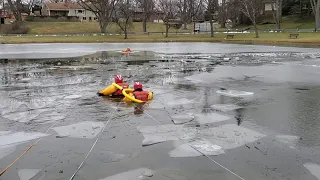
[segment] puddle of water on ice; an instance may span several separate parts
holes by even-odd
[[[320,180],[320,165],[313,163],[305,163],[303,166],[309,170],[311,174],[315,176],[316,178]]]
[[[35,175],[41,171],[41,169],[20,169],[18,172],[18,173],[20,180],[29,180],[35,176]]]
[[[52,128],[53,130],[57,132],[58,136],[56,137],[65,137],[82,138],[86,138],[91,139],[97,136],[100,132],[104,126],[104,123],[101,122],[85,121],[83,122],[82,122],[65,126],[63,126]]]
[[[107,177],[108,178],[100,179],[101,180],[140,180],[149,177],[154,176],[152,175],[156,172],[152,170],[147,168],[140,168],[138,169],[132,170]]]

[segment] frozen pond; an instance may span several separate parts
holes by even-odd
[[[83,161],[82,166],[75,176],[74,180],[138,180],[147,179],[152,180],[193,179],[210,180],[214,179],[229,180],[250,179],[268,180],[279,179],[302,180],[320,180],[319,170],[320,158],[320,56],[319,49],[305,48],[203,43],[104,44],[42,44],[0,45],[0,171],[8,166],[27,148],[41,138],[39,142],[0,177],[1,180],[58,180],[69,180]],[[132,88],[134,81],[142,82],[146,90],[154,91],[154,100],[142,106],[126,104],[117,99],[97,96],[97,92],[112,83],[116,74],[121,74]],[[128,46],[137,52],[127,55],[118,52]]]

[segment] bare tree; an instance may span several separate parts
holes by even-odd
[[[205,0],[180,0],[176,2],[178,7],[180,17],[183,23],[183,29],[187,29],[187,24],[190,23],[191,23],[195,16],[199,14],[199,10],[203,7],[203,1]]]
[[[21,13],[22,5],[21,0],[11,1],[13,0],[7,0],[11,11],[13,14],[15,18],[18,23],[22,22],[22,18]]]
[[[253,24],[255,32],[256,38],[260,37],[259,36],[257,28],[257,19],[261,14],[261,5],[263,5],[262,1],[260,0],[238,0],[239,4],[239,8],[241,12],[245,14],[251,21]]]
[[[100,28],[101,33],[105,33],[108,25],[111,22],[114,9],[114,8],[118,2],[118,0],[78,0],[78,4],[84,8],[86,10],[91,11],[94,13],[98,20]]]
[[[168,37],[168,32],[170,27],[173,25],[172,22],[173,21],[178,17],[178,6],[176,1],[172,0],[157,0],[156,9],[157,7],[158,11],[162,13],[162,19],[166,26],[166,33],[165,37]]]
[[[315,16],[315,30],[317,31],[318,28],[320,28],[320,0],[310,0],[314,16]]]
[[[131,18],[133,14],[133,9],[131,5],[129,0],[121,0],[114,8],[114,16],[113,18],[115,22],[124,33],[125,37],[123,38],[127,39],[128,37],[128,29],[131,25],[132,27],[132,20]]]
[[[138,6],[137,4],[138,9],[141,9],[143,14],[142,19],[143,24],[142,25],[143,32],[147,32],[147,22],[149,19],[154,13],[155,6],[154,1],[155,0],[137,0],[137,1]]]
[[[210,25],[211,37],[214,37],[214,32],[213,21],[213,17],[214,15],[217,11],[219,7],[218,6],[218,0],[205,0],[205,2],[207,6],[207,15],[209,18]]]
[[[280,26],[282,15],[282,2],[283,4],[282,0],[276,0],[275,7],[276,5],[276,10],[274,7],[274,3],[271,4],[272,12],[272,14],[277,26],[277,29],[280,30]]]

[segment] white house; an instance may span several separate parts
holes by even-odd
[[[92,11],[86,10],[81,6],[79,4],[73,3],[61,2],[57,3],[47,2],[49,3],[44,3],[42,9],[42,15],[47,16],[61,16],[68,17],[66,16],[73,17],[78,17],[80,21],[92,21],[97,20],[96,16]]]

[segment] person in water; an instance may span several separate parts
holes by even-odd
[[[131,52],[131,49],[129,48],[126,49],[127,52]]]
[[[145,101],[145,102],[149,100],[148,97],[149,97],[149,93],[148,91],[144,91],[143,88],[143,87],[142,83],[138,82],[135,82],[134,85],[134,91],[132,93],[133,97],[136,99],[143,101]]]
[[[117,97],[121,96],[123,97],[122,91],[121,89],[117,89],[113,92],[108,91],[108,90],[110,86],[108,87],[107,88],[103,90],[98,92],[98,95],[101,96],[106,96]],[[122,87],[124,89],[129,88],[129,85],[128,84],[123,82],[123,77],[120,75],[116,75],[115,79],[114,77],[114,82],[118,85]],[[112,84],[111,87],[113,86]]]

